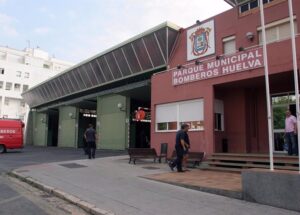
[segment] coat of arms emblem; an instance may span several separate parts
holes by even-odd
[[[200,56],[206,53],[208,49],[209,47],[210,49],[209,42],[209,35],[211,31],[211,28],[201,28],[203,27],[199,28],[194,32],[190,35],[189,39],[191,40],[192,50],[192,54],[196,56]]]

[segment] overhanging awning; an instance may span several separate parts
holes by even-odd
[[[135,91],[140,88],[150,86],[150,80],[143,80],[145,81],[141,81],[130,84],[125,85],[117,87],[112,88],[114,89],[103,90],[99,92],[76,97],[77,98],[70,99],[49,105],[48,105],[45,107],[39,108],[38,112],[43,112],[48,110],[57,108],[60,106],[64,106],[77,104],[81,102],[88,101],[86,100],[90,101],[94,98],[99,97],[97,96],[102,96],[111,94],[115,94],[126,95],[128,91],[132,90],[136,90]]]
[[[232,6],[235,7],[248,2],[251,0],[223,0]]]
[[[145,73],[149,73],[167,66],[170,54],[172,50],[179,32],[179,27],[169,22],[166,22],[145,32],[95,56],[81,63],[70,68],[56,76],[30,89],[22,94],[25,101],[32,108],[43,106],[47,104],[54,103],[65,98],[94,89],[128,79]]]

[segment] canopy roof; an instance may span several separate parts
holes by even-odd
[[[116,82],[123,82],[127,80],[131,80],[136,76],[143,74],[150,73],[166,67],[180,28],[170,22],[166,22],[109,49],[70,68],[56,76],[30,89],[22,94],[25,101],[31,108],[35,107],[44,106],[50,103],[54,103],[59,101],[66,100],[71,96],[74,98],[78,95],[83,95],[93,90],[99,92],[104,85],[106,89],[114,86]]]
[[[250,1],[251,0],[223,0],[232,6],[235,7]]]

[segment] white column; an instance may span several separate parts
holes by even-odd
[[[270,95],[269,80],[269,76],[268,57],[267,52],[266,37],[265,24],[264,9],[263,0],[259,0],[260,6],[261,25],[262,29],[263,50],[264,65],[265,77],[266,92],[267,112],[268,129],[269,143],[269,148],[270,166],[270,170],[273,171],[274,170],[273,153],[273,131],[272,126],[273,120],[272,122],[271,102]]]
[[[295,91],[296,101],[296,105],[297,127],[298,145],[298,153],[300,150],[300,115],[299,96],[299,92],[298,73],[297,57],[296,46],[296,42],[294,25],[293,4],[292,0],[290,0],[288,1],[289,7],[289,13],[290,23],[291,33],[292,51],[293,61],[294,79]],[[300,171],[300,155],[299,157],[299,173]]]

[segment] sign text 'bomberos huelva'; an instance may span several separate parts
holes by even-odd
[[[203,61],[199,65],[192,64],[184,67],[180,69],[173,70],[172,75],[173,85],[178,85],[185,84],[191,82],[203,80],[231,74],[263,67],[263,52],[261,47],[260,47],[240,52],[230,55],[226,55],[222,56],[218,59]]]

